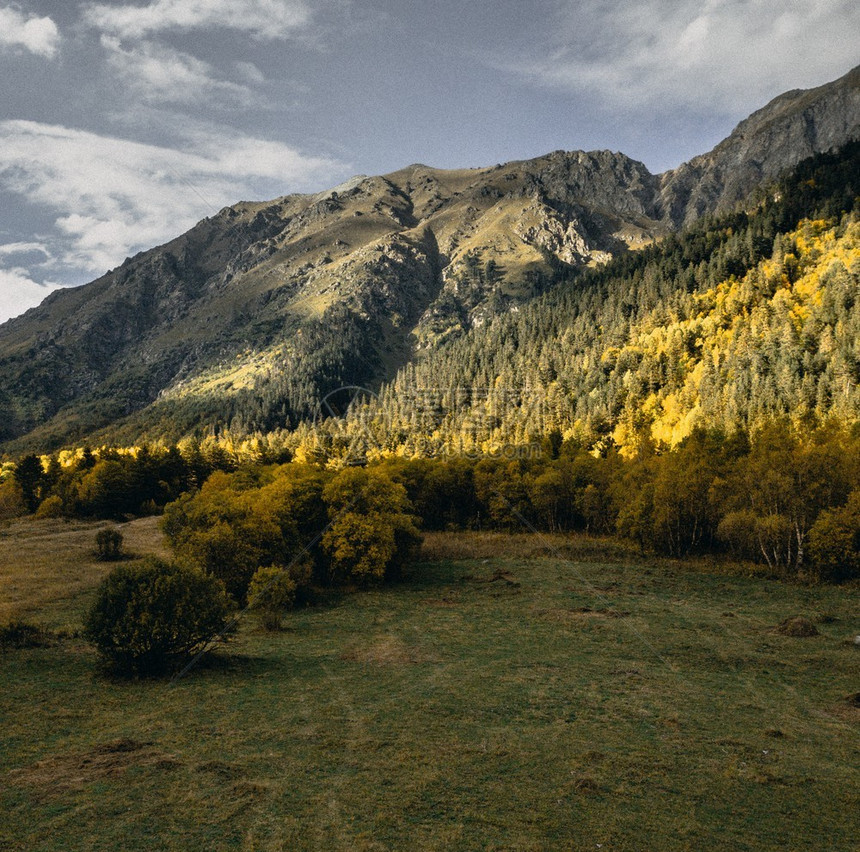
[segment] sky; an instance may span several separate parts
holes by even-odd
[[[91,281],[139,251],[164,243],[230,203],[326,190],[355,174],[381,174],[418,162],[441,168],[475,167],[537,156],[555,150],[619,150],[659,173],[709,150],[749,114],[783,91],[820,85],[840,77],[860,61],[860,5],[854,0],[426,0],[86,0],[0,0],[0,323],[37,304],[54,289]]]

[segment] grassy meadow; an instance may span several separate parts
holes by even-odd
[[[710,573],[700,566],[642,559],[614,545],[583,538],[456,534],[428,534],[421,561],[403,584],[337,598],[288,615],[284,632],[267,635],[248,617],[229,646],[177,682],[108,680],[97,673],[95,654],[75,633],[98,581],[109,568],[92,556],[96,524],[27,520],[0,529],[0,623],[19,617],[58,634],[47,647],[3,648],[0,705],[0,850],[47,850],[530,850],[858,850],[860,844],[860,707],[847,699],[860,691],[860,589],[786,585],[756,577]],[[127,549],[136,554],[164,552],[156,520],[145,519],[121,526]],[[820,635],[800,638],[774,631],[783,620],[800,614],[815,624]]]

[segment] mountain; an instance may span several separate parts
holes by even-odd
[[[403,369],[372,398],[353,408],[344,420],[323,422],[299,437],[302,453],[329,453],[345,446],[353,458],[379,451],[408,456],[504,452],[507,448],[539,445],[548,435],[571,439],[589,448],[615,446],[632,453],[646,441],[661,447],[678,445],[698,427],[750,434],[775,422],[805,432],[825,423],[858,426],[860,418],[860,140],[805,160],[776,183],[752,209],[707,218],[641,251],[613,259],[604,266],[575,273],[517,311],[501,315]]]
[[[807,92],[787,92],[750,117],[712,151],[662,175],[652,175],[644,165],[616,152],[555,152],[539,158],[479,169],[440,170],[417,164],[381,177],[359,176],[327,192],[230,206],[164,246],[142,253],[87,286],[55,292],[38,307],[0,327],[0,446],[12,452],[27,445],[47,449],[89,436],[134,439],[141,434],[170,437],[215,427],[243,432],[288,427],[314,414],[322,396],[345,384],[377,386],[407,364],[421,359],[498,317],[523,308],[574,270],[597,266],[651,244],[711,213],[725,211],[812,153],[828,150],[859,136],[860,69],[835,82]]]
[[[730,136],[712,150],[661,176],[661,210],[675,226],[689,225],[705,214],[716,212],[726,212],[745,199],[758,186],[777,177],[811,155],[840,147],[850,140],[860,138],[860,65],[836,81],[810,90],[794,90],[781,95],[740,123]]]

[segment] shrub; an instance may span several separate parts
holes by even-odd
[[[116,529],[107,528],[98,531],[95,536],[96,552],[98,558],[104,561],[113,561],[120,558],[123,544],[123,535]]]
[[[249,607],[256,612],[263,627],[268,630],[277,630],[281,628],[283,613],[295,604],[297,584],[286,568],[278,566],[267,566],[257,569],[251,581],[248,594]]]
[[[815,573],[818,579],[828,582],[839,582],[860,577],[860,491],[853,491],[844,506],[822,511],[810,530],[809,537],[809,553]]]
[[[262,549],[256,546],[253,537],[253,532],[248,530],[244,524],[219,521],[208,528],[190,531],[176,547],[176,552],[183,562],[220,580],[237,605],[245,606],[249,584],[263,557]]]
[[[62,498],[56,495],[52,495],[43,500],[39,506],[35,514],[37,518],[57,518],[63,516],[63,502]]]
[[[736,558],[749,559],[759,562],[764,561],[772,572],[785,572],[796,563],[796,530],[787,516],[778,514],[762,515],[746,509],[740,511],[730,512],[722,519],[717,530],[717,537]]]
[[[196,570],[149,558],[142,563],[115,567],[99,587],[95,601],[85,621],[85,635],[96,647],[106,664],[113,672],[123,675],[159,675],[176,668],[225,630],[229,613],[228,599],[222,585],[214,578]]]
[[[47,647],[53,644],[53,636],[40,626],[18,620],[13,620],[4,625],[0,625],[0,647],[18,649]]]
[[[24,501],[22,489],[16,479],[10,479],[5,481],[0,481],[0,521],[18,517],[26,513],[27,509]]]
[[[165,507],[163,528],[178,557],[184,562],[222,580],[228,592],[240,606],[246,604],[249,585],[256,570],[262,565],[287,563],[297,547],[296,525],[289,507],[284,506],[283,495],[268,489],[242,488],[241,476],[215,473],[196,495],[185,495]]]

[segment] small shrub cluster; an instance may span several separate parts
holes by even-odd
[[[312,586],[362,585],[396,578],[420,541],[416,518],[404,487],[381,469],[346,469],[339,472],[325,471],[313,466],[292,463],[275,468],[213,474],[196,494],[187,494],[165,508],[163,529],[180,560],[221,580],[239,607],[249,602],[249,589],[259,569],[287,572],[282,585],[293,582],[295,599],[304,599]],[[255,584],[258,591],[273,578],[274,574]],[[271,595],[265,605],[258,599],[258,607],[272,609]]]
[[[40,626],[19,620],[13,620],[4,625],[0,625],[0,647],[17,649],[47,647],[54,645],[55,636]]]
[[[283,616],[286,611],[292,608],[296,599],[297,584],[287,569],[276,566],[267,566],[257,569],[251,581],[248,594],[249,608],[256,613],[263,627],[268,630],[281,630]]]
[[[97,531],[95,538],[96,554],[99,559],[105,561],[114,561],[120,558],[122,554],[123,536],[118,530],[110,528]]]

